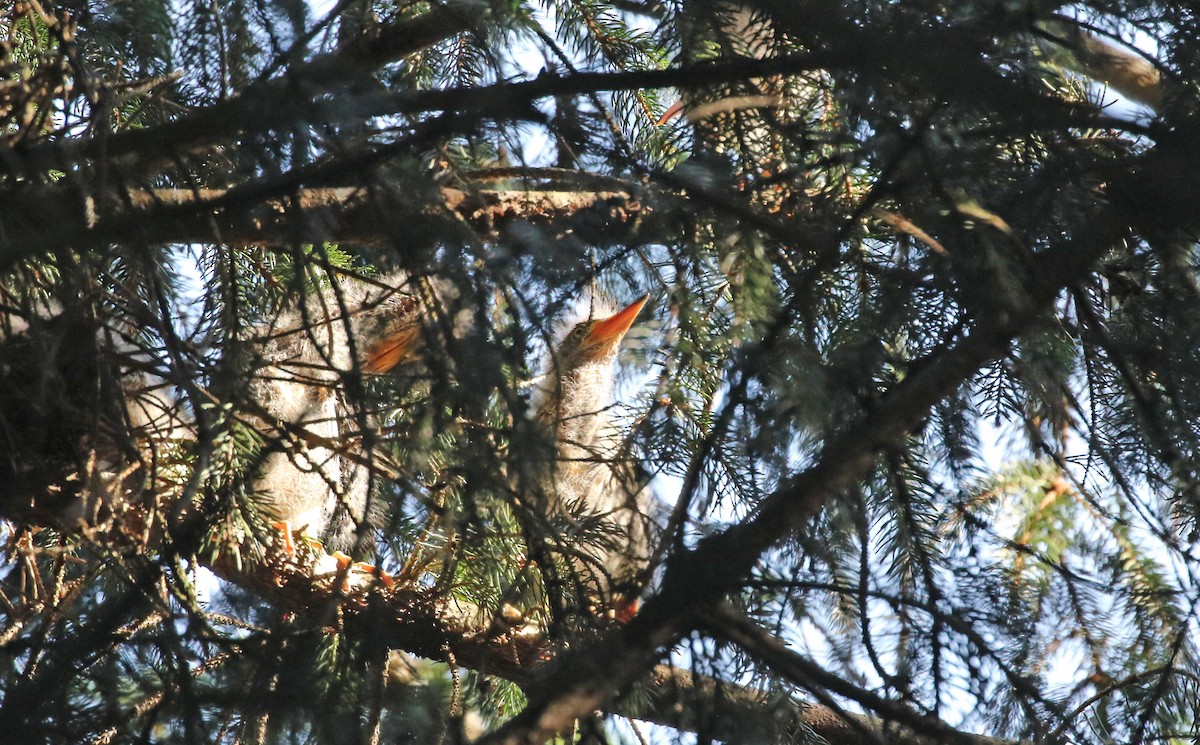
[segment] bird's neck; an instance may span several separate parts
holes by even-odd
[[[559,446],[587,451],[582,457],[595,457],[608,454],[596,452],[598,446],[603,437],[604,432],[609,426],[608,409],[611,405],[614,372],[611,358],[586,363],[564,373],[559,379],[558,402],[557,410],[551,414],[557,418]]]

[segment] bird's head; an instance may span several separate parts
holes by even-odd
[[[270,323],[257,327],[249,341],[255,356],[253,377],[259,392],[254,395],[285,420],[307,409],[314,397],[320,399],[349,371],[355,370],[374,375],[383,374],[416,357],[424,341],[423,328],[442,303],[441,293],[430,285],[410,280],[402,272],[374,279],[342,276],[330,287],[305,294]]]
[[[414,295],[394,292],[374,303],[363,307],[354,320],[356,337],[362,340],[360,371],[370,374],[384,374],[415,354],[421,346],[421,324],[424,315],[419,299]]]
[[[422,331],[453,309],[453,300],[458,297],[453,287],[444,280],[427,277],[412,277],[401,270],[375,279],[343,284],[345,305],[349,311],[350,330],[356,346],[357,368],[363,373],[375,375],[387,373],[402,363],[410,361],[419,353],[426,339]]]
[[[648,295],[643,295],[625,308],[605,318],[589,319],[576,324],[563,340],[556,355],[559,365],[567,369],[603,361],[614,354],[620,342],[631,327],[648,299]]]

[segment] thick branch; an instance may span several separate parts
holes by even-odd
[[[459,621],[437,611],[438,598],[427,591],[379,589],[350,599],[333,590],[334,582],[313,579],[308,573],[280,565],[221,569],[222,574],[292,608],[328,609],[331,619],[341,604],[346,625],[352,634],[369,634],[371,638],[392,647],[503,678],[533,688],[557,663],[544,661],[552,649],[545,636],[489,632],[463,627]],[[794,741],[799,733],[814,732],[833,745],[857,745],[865,733],[901,734],[904,745],[930,745],[937,740],[922,737],[911,730],[900,730],[878,718],[842,712],[829,707],[771,694],[665,665],[657,665],[641,681],[646,694],[615,701],[606,709],[611,713],[644,720],[722,740],[765,745]],[[929,720],[930,731],[946,735],[946,741],[970,745],[1010,745],[1006,741],[955,732],[943,723]]]
[[[1071,52],[1073,58],[1067,61],[1077,72],[1098,81],[1106,83],[1123,96],[1154,109],[1160,108],[1165,98],[1162,76],[1157,68],[1146,58],[1126,49],[1119,48],[1082,29],[1077,23],[1067,19],[1062,19],[1044,24],[1044,29],[1053,41]]]
[[[642,199],[625,192],[521,191],[467,191],[448,187],[432,193],[428,201],[417,198],[391,200],[361,188],[304,189],[293,195],[254,200],[240,198],[236,190],[160,190],[130,193],[107,214],[95,215],[91,201],[65,209],[61,201],[38,194],[0,205],[0,269],[34,253],[69,248],[80,250],[116,243],[176,243],[283,244],[294,242],[318,243],[324,241],[376,244],[391,241],[411,241],[414,232],[434,232],[444,237],[466,227],[488,238],[498,237],[514,224],[552,226],[552,238],[570,233],[585,241],[604,244],[634,239],[635,233],[647,239],[664,236],[668,227]]]
[[[585,73],[563,77],[544,75],[532,81],[471,88],[369,94],[349,100],[347,91],[328,98],[316,95],[323,85],[344,82],[333,70],[346,61],[340,55],[301,66],[292,76],[255,85],[234,99],[193,113],[166,125],[116,134],[102,141],[71,141],[40,146],[10,158],[35,181],[49,167],[79,174],[78,166],[104,155],[107,172],[126,175],[155,172],[170,156],[209,146],[247,131],[265,132],[302,122],[321,122],[392,114],[437,111],[454,112],[468,121],[528,116],[535,102],[547,97],[664,86],[687,87],[728,80],[817,69],[862,71],[888,78],[896,75],[928,78],[929,84],[981,107],[1001,112],[1018,127],[1096,126],[1105,123],[1096,112],[1045,95],[1007,79],[979,60],[975,50],[937,43],[940,37],[846,31],[827,49],[808,54],[675,69],[617,73]],[[0,267],[36,251],[67,247],[82,249],[107,242],[184,240],[201,235],[208,241],[223,221],[230,238],[254,240],[259,229],[307,239],[378,238],[379,230],[354,212],[322,224],[323,216],[287,221],[288,209],[297,205],[281,198],[303,184],[245,186],[228,192],[223,202],[206,193],[189,205],[165,203],[149,210],[145,197],[134,195],[131,210],[125,193],[114,193],[111,187],[69,178],[41,188],[19,183],[0,196]],[[386,43],[353,64],[367,67],[423,47],[440,36],[479,21],[466,10],[444,8],[397,25]],[[412,208],[412,199],[384,205],[383,215]],[[928,50],[920,56],[908,53],[916,47]],[[212,212],[201,210],[213,198]]]

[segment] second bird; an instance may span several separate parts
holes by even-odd
[[[588,536],[570,551],[577,582],[593,605],[612,610],[618,619],[626,619],[634,613],[651,554],[650,494],[627,456],[623,433],[610,420],[607,413],[614,401],[614,368],[620,344],[647,300],[645,295],[618,312],[580,322],[559,343],[551,359],[536,418],[553,432],[555,447],[553,474],[546,488],[546,510],[550,518],[567,518]]]
[[[408,289],[404,275],[392,275],[373,281],[344,277],[328,290],[306,294],[296,306],[286,310],[268,327],[260,327],[254,343],[258,357],[250,388],[250,400],[268,443],[255,488],[270,499],[287,551],[292,552],[294,534],[329,551],[351,551],[357,541],[372,545],[366,534],[371,523],[369,454],[362,448],[364,417],[348,399],[346,382],[357,372],[383,374],[411,356],[420,345],[424,303],[419,294]]]

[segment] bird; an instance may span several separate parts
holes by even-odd
[[[254,484],[255,492],[264,497],[286,554],[296,554],[295,535],[315,549],[320,557],[333,556],[344,573],[356,544],[366,540],[376,516],[371,501],[370,454],[362,451],[363,419],[356,411],[346,385],[356,374],[381,375],[412,359],[422,344],[422,324],[438,294],[431,283],[414,282],[401,272],[370,281],[352,277],[340,278],[324,290],[310,292],[250,335],[254,368],[248,390],[252,418],[267,443]],[[354,569],[369,572],[369,565],[354,564]]]
[[[653,530],[650,493],[625,454],[624,436],[607,414],[613,403],[614,368],[621,342],[649,298],[644,295],[622,309],[576,323],[555,347],[541,388],[535,418],[553,440],[555,456],[545,490],[543,507],[548,518],[566,521],[588,536],[573,547],[571,565],[593,611],[602,611],[623,622],[637,612],[639,597],[651,557]]]
[[[230,347],[230,371],[237,373],[230,401],[241,420],[257,431],[264,443],[248,476],[286,554],[296,555],[295,535],[319,552],[316,567],[329,570],[325,557],[333,558],[337,569],[368,572],[368,565],[352,564],[348,555],[358,543],[368,543],[372,522],[370,453],[363,452],[363,430],[371,421],[356,409],[353,381],[359,373],[379,376],[414,358],[423,343],[423,322],[450,291],[445,283],[413,279],[399,272],[376,279],[345,276],[294,301],[268,322],[253,326]],[[166,493],[185,479],[178,469],[197,440],[196,422],[168,384],[151,372],[158,368],[134,342],[138,329],[129,319],[96,315],[85,303],[20,303],[17,297],[0,314],[0,463],[1,502],[26,505],[31,521],[72,528],[133,513],[130,523],[145,526],[139,496],[152,487]]]

